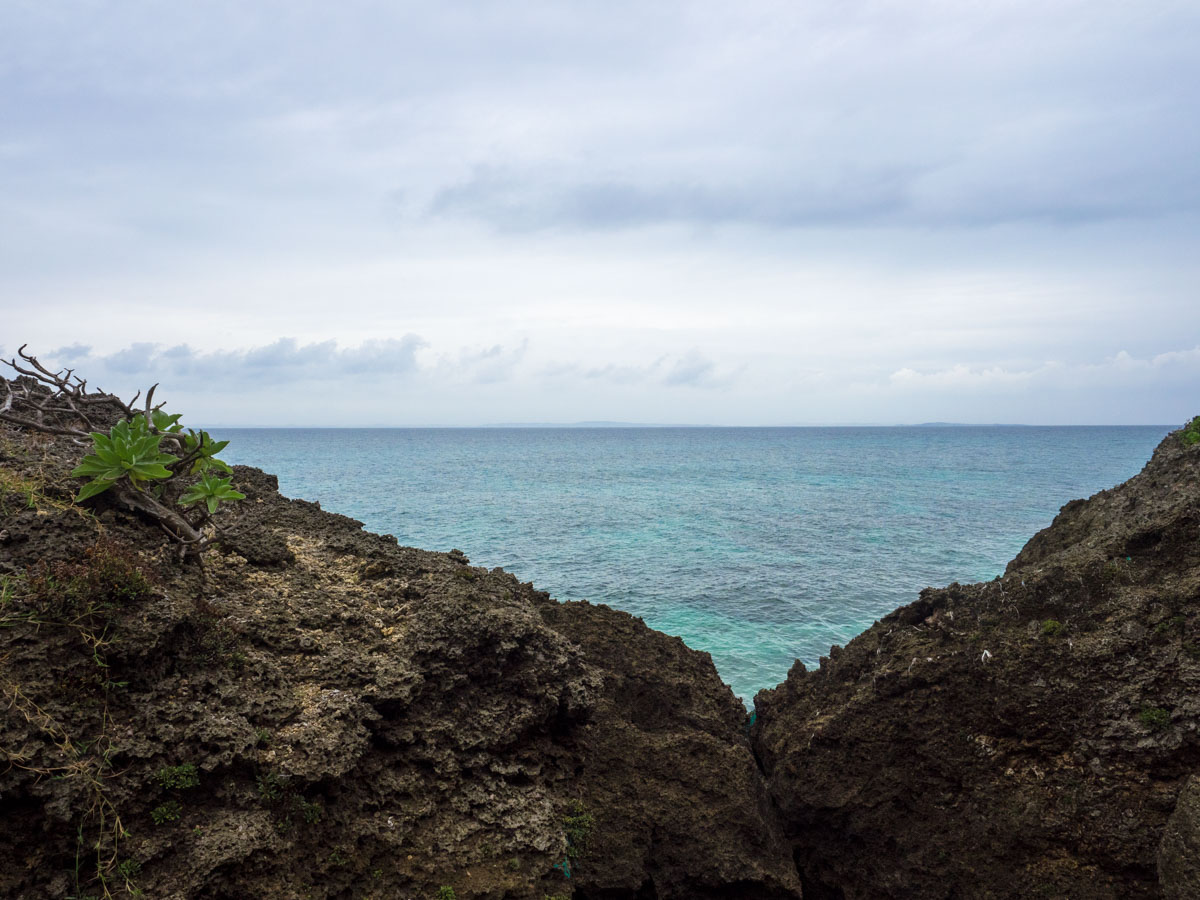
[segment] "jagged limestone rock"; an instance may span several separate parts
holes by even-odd
[[[1191,775],[1187,780],[1164,830],[1158,853],[1158,871],[1162,896],[1166,900],[1194,900],[1200,896],[1200,778]]]

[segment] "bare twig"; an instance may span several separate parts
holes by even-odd
[[[88,408],[104,404],[117,407],[129,420],[137,416],[132,405],[142,396],[140,390],[130,404],[102,391],[88,392],[86,381],[75,376],[73,369],[63,369],[53,372],[45,366],[22,345],[17,352],[20,359],[0,360],[29,381],[0,379],[5,389],[5,398],[0,410],[0,421],[28,430],[68,437],[80,444],[86,444],[97,427]],[[204,529],[209,517],[203,514],[194,522],[183,513],[164,504],[123,477],[111,485],[107,493],[118,503],[153,520],[180,548],[181,556],[196,558],[215,537],[215,533],[206,534]],[[164,404],[153,405],[156,383],[145,393],[144,414],[149,424],[153,422],[153,413]],[[203,440],[200,445],[171,468],[177,473],[187,472],[187,466],[202,455]],[[178,437],[171,436],[181,453],[184,445]],[[82,427],[71,427],[72,420]]]
[[[158,384],[156,383],[150,387],[147,393],[145,401],[145,409],[144,414],[147,422],[152,422],[152,406],[153,396]]]

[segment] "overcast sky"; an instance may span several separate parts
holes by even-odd
[[[119,393],[155,381],[186,422],[233,425],[386,425],[607,420],[666,423],[813,424],[922,422],[1179,423],[1200,408],[1200,3],[1153,0],[690,2],[220,2],[0,0],[0,351],[10,356],[21,343]]]

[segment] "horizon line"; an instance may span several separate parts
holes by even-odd
[[[497,430],[511,429],[534,430],[569,429],[577,430],[698,429],[787,429],[810,428],[814,429],[845,428],[1138,428],[1163,428],[1176,429],[1183,426],[1164,423],[1065,423],[1048,424],[1014,423],[927,422],[913,423],[826,423],[729,425],[686,423],[655,423],[582,421],[578,422],[488,423],[481,424],[337,425],[295,424],[269,425],[203,424],[206,429],[269,430]]]

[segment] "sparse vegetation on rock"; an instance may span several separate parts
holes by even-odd
[[[1200,415],[1192,419],[1184,428],[1180,437],[1181,443],[1185,446],[1193,446],[1200,443]]]
[[[70,473],[72,477],[89,478],[74,497],[77,503],[110,491],[120,503],[151,518],[180,547],[181,555],[196,557],[217,537],[212,518],[221,503],[245,499],[231,484],[230,467],[216,456],[229,442],[215,441],[205,432],[184,431],[179,414],[170,414],[152,403],[157,384],[147,391],[143,410],[137,411],[113,395],[88,389],[87,382],[68,370],[50,371],[22,346],[18,352],[21,364],[14,358],[5,363],[22,377],[15,380],[0,379],[4,394],[0,407],[0,420],[35,432],[69,437],[77,443],[91,442],[91,450]],[[104,433],[96,422],[115,408],[120,416]],[[187,476],[199,478],[178,487]]]

